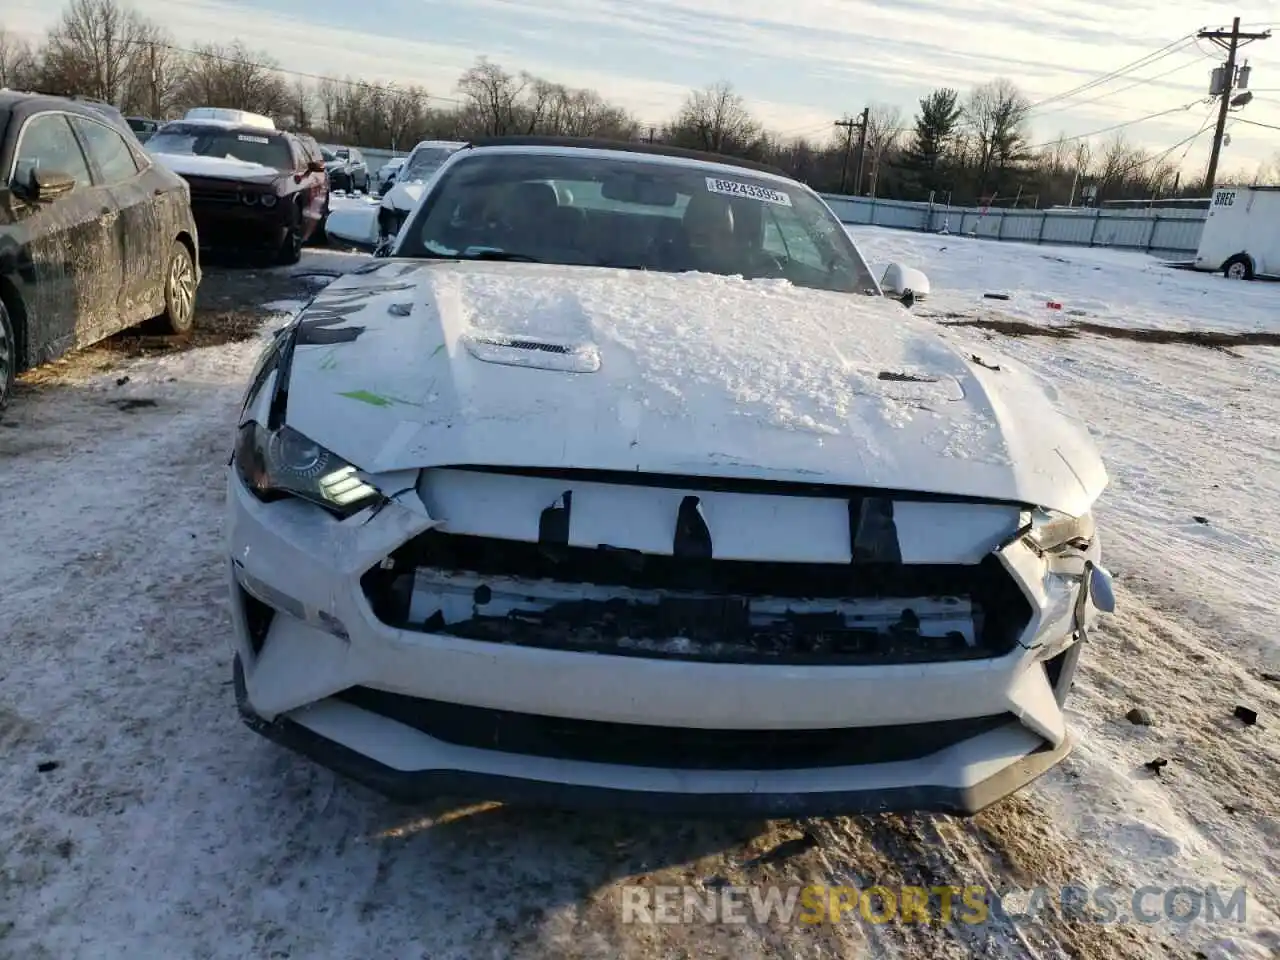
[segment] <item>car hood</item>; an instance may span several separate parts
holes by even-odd
[[[1026,370],[883,298],[801,289],[782,281],[515,263],[382,260],[332,283],[300,316],[289,382],[286,422],[368,472],[454,465],[597,469],[867,486],[1018,502],[1078,513],[1088,510],[1108,480],[1084,424],[1059,408],[1053,390]]]
[[[396,182],[382,198],[382,206],[403,211],[411,211],[424,192],[425,186],[424,181],[411,181],[403,183]]]
[[[226,158],[152,152],[156,161],[170,170],[181,175],[241,181],[270,182],[282,176],[281,172],[272,167],[227,157]]]

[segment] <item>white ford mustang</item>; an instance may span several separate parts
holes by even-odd
[[[1051,390],[1011,360],[971,350],[897,302],[925,292],[923,276],[893,267],[882,289],[833,213],[810,189],[764,168],[661,148],[519,140],[456,151],[414,208],[390,252],[326,288],[267,348],[246,395],[228,481],[234,673],[240,711],[253,729],[343,773],[404,799],[432,795],[710,815],[779,816],[924,809],[971,813],[1029,782],[1064,757],[1072,744],[1062,709],[1090,623],[1114,604],[1091,514],[1108,477],[1082,423],[1059,410]]]

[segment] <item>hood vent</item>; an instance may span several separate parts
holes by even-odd
[[[476,359],[486,362],[568,372],[592,373],[598,371],[601,364],[598,349],[592,342],[572,344],[523,336],[509,336],[501,334],[468,333],[461,337],[467,349]]]

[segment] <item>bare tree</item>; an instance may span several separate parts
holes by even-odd
[[[1280,152],[1276,152],[1269,160],[1260,163],[1252,181],[1253,185],[1280,185]]]
[[[742,97],[725,81],[689,94],[670,128],[666,131],[665,138],[677,145],[715,152],[735,154],[747,153],[760,139],[763,129],[748,110]]]
[[[139,41],[140,54],[126,78],[125,91],[119,105],[127,113],[136,113],[162,119],[172,115],[179,105],[181,86],[186,69],[186,62],[182,53],[175,49],[161,29],[153,24],[147,24]]]
[[[37,64],[36,56],[29,43],[0,27],[0,88],[19,88],[31,85],[35,79]]]
[[[183,106],[207,105],[245,110],[283,118],[292,113],[288,87],[273,60],[265,54],[249,52],[239,40],[228,46],[206,44],[197,47],[188,61],[177,96]]]
[[[43,56],[43,83],[54,92],[83,94],[129,109],[135,105],[124,102],[131,89],[138,89],[136,79],[145,68],[150,54],[149,44],[156,39],[154,26],[133,10],[113,0],[70,0],[56,25],[49,32]]]
[[[1026,151],[1026,122],[1031,102],[1010,80],[998,78],[973,88],[963,109],[975,148],[979,191],[984,193],[989,186],[998,189],[1005,185],[1006,174],[1024,158]]]
[[[529,81],[528,74],[517,77],[482,56],[475,64],[464,72],[457,85],[458,92],[462,93],[464,122],[474,126],[476,133],[493,136],[507,135],[518,131],[522,121],[521,97]]]
[[[870,105],[867,121],[866,153],[870,179],[869,195],[875,198],[881,167],[885,160],[897,150],[903,134],[902,112],[899,107],[882,103]]]

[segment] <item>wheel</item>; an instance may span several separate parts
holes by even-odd
[[[310,239],[311,244],[315,246],[328,246],[328,241],[326,230],[327,220],[330,212],[327,198],[320,218]]]
[[[296,264],[300,261],[303,245],[300,213],[295,209],[293,218],[287,229],[280,248],[275,259],[278,265],[287,266]]]
[[[1254,268],[1251,258],[1243,254],[1237,254],[1226,261],[1223,266],[1224,276],[1229,279],[1240,280],[1252,280],[1254,276]]]
[[[197,285],[195,267],[189,249],[180,241],[175,241],[172,245],[166,269],[164,290],[165,310],[159,319],[166,332],[174,334],[186,334],[193,328]]]
[[[18,352],[16,339],[11,319],[3,301],[0,301],[0,415],[4,411],[13,392],[18,362]]]

